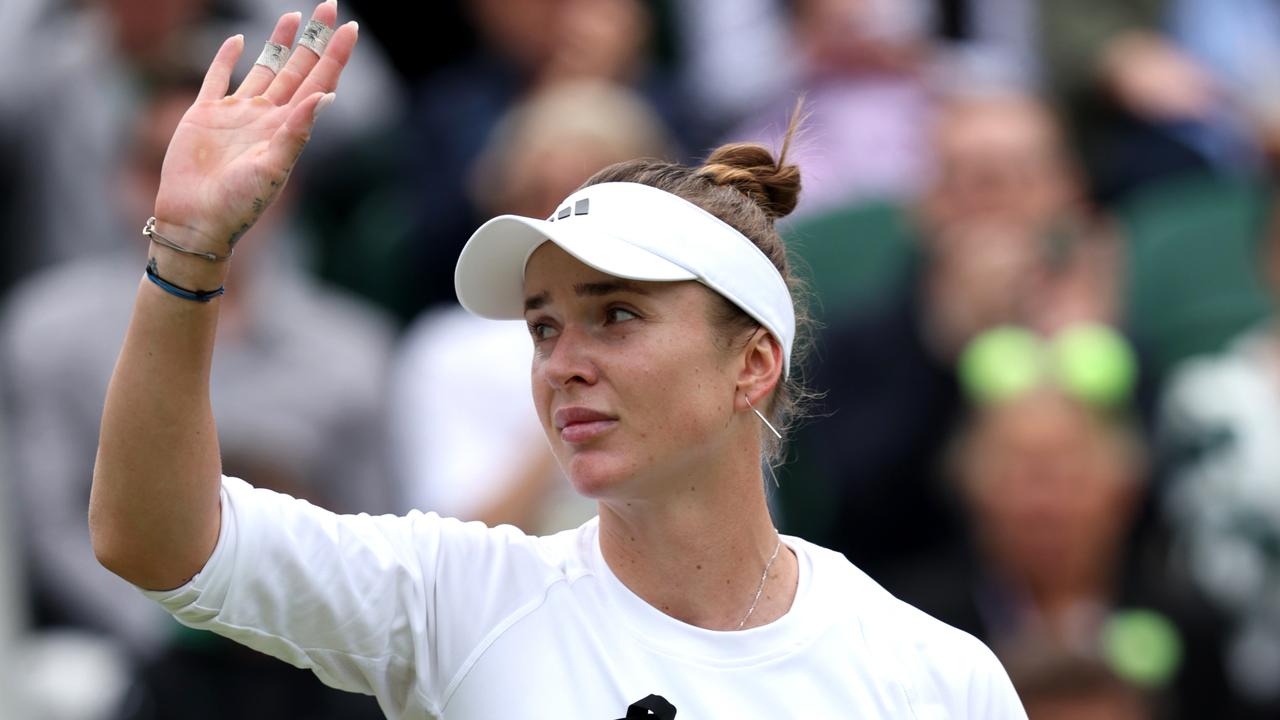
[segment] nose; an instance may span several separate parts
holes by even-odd
[[[557,390],[577,384],[593,385],[598,377],[598,370],[592,358],[590,334],[576,324],[570,324],[563,328],[553,344],[549,353],[540,361],[538,369],[552,390]]]

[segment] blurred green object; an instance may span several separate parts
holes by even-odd
[[[887,201],[864,201],[818,215],[797,219],[781,229],[792,260],[809,283],[814,299],[812,310],[815,318],[828,325],[861,309],[878,304],[902,277],[916,252],[916,246],[911,236],[909,213],[900,205]]]
[[[1081,324],[1065,329],[1053,338],[1051,353],[1054,365],[1054,373],[1060,383],[1070,394],[1096,406],[1116,406],[1128,400],[1136,379],[1136,360],[1126,341],[1112,329],[1098,324]]]
[[[972,341],[960,357],[959,374],[963,385],[973,399],[983,403],[998,401],[1029,391],[1039,385],[1043,378],[1042,341],[1033,333],[1020,327],[1004,326],[984,332]]]
[[[1180,634],[1171,621],[1158,612],[1142,609],[1133,609],[1115,612],[1105,623],[1101,635],[1101,651],[1108,664],[1116,674],[1128,681],[1145,688],[1158,688],[1168,683],[1181,665],[1183,650]]]
[[[1148,354],[1156,380],[1163,378],[1176,363],[1190,356],[1220,351],[1229,340],[1270,314],[1273,300],[1260,269],[1259,248],[1267,230],[1270,198],[1264,181],[1228,177],[1196,175],[1165,181],[1136,194],[1118,210],[1128,235],[1127,324],[1139,346]]]
[[[1056,387],[1076,399],[1097,407],[1115,407],[1124,405],[1130,399],[1136,378],[1136,359],[1126,340],[1113,329],[1100,324],[1082,323],[1065,328],[1048,340],[1027,329],[1014,326],[1001,326],[981,333],[968,344],[960,356],[958,370],[962,385],[973,401],[984,403],[1003,401],[1045,385]]]

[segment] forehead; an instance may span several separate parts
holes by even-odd
[[[552,242],[547,241],[541,244],[530,256],[525,266],[524,284],[527,295],[537,286],[539,290],[545,290],[558,283],[569,282],[578,282],[586,279],[592,281],[618,280],[618,278],[591,267],[571,255]]]
[[[1057,149],[1058,139],[1053,121],[1044,108],[1026,99],[1004,98],[955,103],[943,109],[935,129],[935,141],[940,152],[947,156],[966,155],[1012,155],[1032,153],[1051,153]]]

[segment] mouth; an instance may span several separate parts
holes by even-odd
[[[607,432],[617,425],[618,419],[603,412],[581,407],[568,407],[555,411],[554,416],[554,425],[562,440],[570,444],[583,444],[595,439]]]

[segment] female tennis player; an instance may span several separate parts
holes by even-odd
[[[792,370],[796,322],[785,255],[773,221],[795,207],[800,174],[754,144],[722,147],[701,168],[638,160],[607,168],[567,199],[549,219],[500,216],[477,230],[456,266],[456,287],[461,304],[484,317],[527,319],[532,340],[532,393],[550,444],[577,490],[598,500],[599,516],[578,529],[545,538],[415,512],[403,517],[341,516],[221,474],[208,382],[222,282],[235,244],[282,187],[357,40],[355,23],[334,27],[337,7],[321,4],[288,60],[282,61],[300,22],[298,14],[281,18],[260,61],[231,95],[226,90],[244,39],[233,36],[218,50],[199,96],[171,140],[148,234],[153,241],[130,328],[108,393],[89,515],[96,551],[104,565],[146,591],[185,624],[213,631],[312,671],[333,687],[375,695],[389,718],[529,718],[1024,718],[1005,672],[986,646],[892,598],[840,555],[776,531],[765,502],[762,462],[772,436],[766,417],[781,419],[795,394]]]

